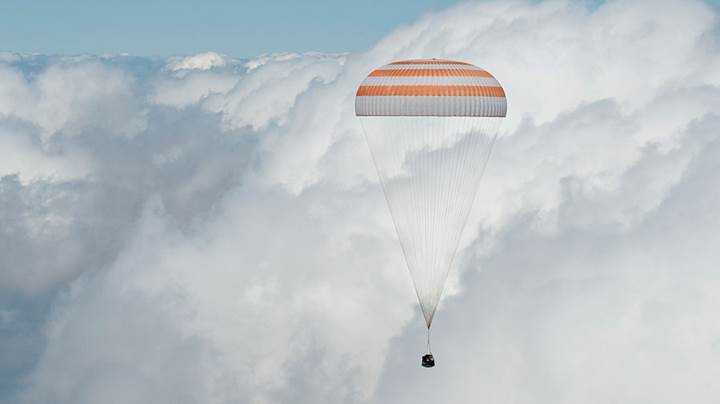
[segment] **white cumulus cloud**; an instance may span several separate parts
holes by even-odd
[[[228,64],[227,57],[223,55],[213,52],[206,52],[180,58],[174,58],[166,65],[166,69],[171,71],[190,70],[208,70],[217,67],[222,67]]]

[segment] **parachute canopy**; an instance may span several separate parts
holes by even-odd
[[[505,93],[498,81],[487,71],[467,63],[448,60],[425,59],[394,62],[372,71],[358,88],[355,101],[355,111],[361,122],[416,291],[426,324],[429,330],[458,246],[459,240],[472,205],[501,121],[506,114],[507,107]]]
[[[394,62],[372,71],[359,87],[356,95],[355,108],[357,116],[449,116],[502,117],[506,116],[506,99],[504,91],[500,84],[489,72],[465,62],[433,59],[429,60],[411,60]]]

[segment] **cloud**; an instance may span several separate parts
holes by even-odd
[[[137,97],[134,93],[133,79],[121,70],[110,68],[95,61],[80,61],[54,64],[29,80],[16,69],[0,66],[0,78],[4,82],[0,95],[0,116],[30,123],[38,127],[44,140],[61,132],[66,135],[73,135],[87,131],[126,136],[133,136],[144,129],[145,119],[142,106],[137,104]]]
[[[284,126],[286,117],[297,101],[298,97],[306,93],[313,84],[321,84],[333,81],[340,70],[344,61],[344,56],[310,54],[303,57],[275,58],[272,63],[266,62],[264,55],[259,62],[248,62],[252,67],[228,94],[209,99],[205,104],[208,110],[222,114],[226,127],[237,128],[249,126],[255,130],[262,130],[273,124]]]
[[[285,54],[232,63],[213,53],[162,61],[91,57],[60,59],[15,55],[0,64],[0,158],[0,269],[0,352],[30,352],[0,366],[6,384],[0,398],[22,403],[167,402],[343,402],[490,401],[504,403],[715,402],[720,328],[713,325],[720,301],[714,292],[717,218],[716,163],[720,154],[720,88],[717,11],[701,2],[608,2],[592,12],[577,2],[499,2],[462,3],[397,29],[369,50],[345,55]],[[507,89],[510,115],[499,138],[467,230],[448,296],[442,303],[433,330],[438,367],[431,372],[418,366],[425,335],[396,239],[353,108],[354,89],[367,72],[391,59],[440,56],[470,61],[492,71]]]
[[[59,180],[69,180],[89,174],[89,164],[88,157],[78,150],[72,150],[54,151],[45,149],[41,146],[42,140],[35,128],[14,124],[8,124],[0,126],[0,176],[13,175],[18,175],[20,180],[26,183],[38,178],[43,178]]]
[[[214,52],[208,52],[180,58],[172,58],[166,66],[166,69],[174,72],[182,70],[209,70],[213,68],[226,66],[228,64],[227,57]]]
[[[224,94],[234,88],[239,79],[238,75],[232,71],[219,72],[217,71],[192,71],[180,77],[174,77],[160,76],[153,83],[153,91],[151,95],[151,99],[155,104],[172,106],[181,108],[196,104],[214,94]]]

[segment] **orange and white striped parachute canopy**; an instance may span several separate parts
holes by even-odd
[[[505,93],[498,81],[487,71],[468,63],[456,61],[435,59],[418,59],[393,62],[372,71],[359,87],[356,94],[355,109],[357,116],[460,116],[483,117],[505,117],[507,109]]]

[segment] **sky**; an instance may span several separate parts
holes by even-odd
[[[296,1],[288,0],[201,1],[197,0],[56,1],[48,0],[31,1],[7,0],[0,3],[0,51],[51,54],[84,54],[126,53],[144,56],[164,56],[213,51],[237,57],[250,57],[264,53],[317,51],[322,52],[346,52],[366,49],[399,25],[410,23],[420,16],[456,4],[458,0],[335,1],[327,0]],[[584,4],[591,9],[597,7],[603,0],[584,0]],[[720,0],[708,0],[709,3],[720,4]]]
[[[10,0],[0,3],[0,50],[50,54],[85,53],[129,53],[135,55],[162,56],[193,53],[211,50],[239,57],[251,57],[262,53],[315,51],[326,52],[344,52],[366,48],[399,25],[410,23],[421,14],[446,7],[457,0],[340,1],[324,0],[301,1],[283,0],[272,1],[256,0],[234,1],[165,0],[149,1],[134,0],[120,1],[34,1]]]
[[[434,6],[405,21],[395,21],[363,45],[342,50],[304,44],[295,53],[264,44],[248,54],[198,44],[183,51],[155,42],[144,55],[105,55],[88,42],[75,49],[40,48],[33,55],[18,42],[0,57],[0,404],[67,403],[409,403],[426,402],[534,404],[681,403],[715,404],[720,394],[720,296],[717,291],[720,256],[720,136],[720,10],[700,0],[612,1],[590,7],[578,2],[509,0]],[[467,224],[446,292],[433,321],[434,370],[418,366],[425,344],[424,324],[354,105],[356,87],[370,71],[391,60],[430,57],[458,59],[486,68],[501,82],[508,96],[508,111]],[[48,22],[56,11],[45,2]]]

